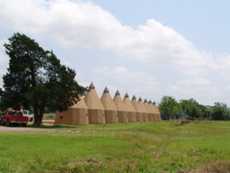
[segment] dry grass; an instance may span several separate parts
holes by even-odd
[[[230,161],[214,161],[216,162],[212,162],[204,166],[202,166],[202,168],[197,169],[194,171],[189,172],[191,173],[230,173]]]

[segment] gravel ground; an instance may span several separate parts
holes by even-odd
[[[34,132],[39,131],[46,131],[49,129],[36,128],[22,127],[10,127],[0,126],[0,132],[32,132],[36,131]]]
[[[43,131],[47,131],[52,129],[39,128],[23,127],[11,127],[1,126],[0,124],[0,132],[30,132]],[[43,125],[50,126],[52,126],[54,124],[54,120],[43,120]]]

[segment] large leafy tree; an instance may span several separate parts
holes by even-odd
[[[180,108],[176,100],[172,97],[168,96],[164,96],[161,101],[160,106],[159,104],[161,114],[164,119],[173,119],[177,118],[178,113],[180,109]]]
[[[46,110],[53,111],[59,110],[60,111],[66,110],[69,106],[77,102],[80,94],[84,93],[84,88],[79,85],[75,80],[75,71],[61,64],[59,59],[55,55],[52,51],[48,51],[43,49],[38,43],[24,34],[16,33],[10,39],[9,37],[9,42],[4,45],[6,52],[10,59],[9,63],[9,67],[7,73],[3,76],[4,88],[2,96],[3,105],[10,107],[18,108],[22,106],[25,108],[32,108],[34,113],[34,125],[38,127],[41,123],[43,115]]]

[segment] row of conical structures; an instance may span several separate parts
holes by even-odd
[[[64,112],[57,113],[56,119],[55,120],[55,124],[95,124],[114,123],[118,123],[141,122],[146,122],[157,121],[161,120],[160,116],[160,112],[157,106],[150,101],[142,101],[141,97],[138,101],[135,96],[130,101],[128,94],[125,94],[124,98],[122,99],[119,91],[116,92],[113,100],[108,90],[106,87],[103,93],[101,98],[99,98],[95,88],[93,84],[91,84],[88,91],[85,96],[80,99],[77,103]]]

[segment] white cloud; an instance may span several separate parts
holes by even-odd
[[[110,89],[111,87],[111,92],[114,93],[117,89],[124,94],[127,92],[130,96],[135,95],[138,97],[144,96],[148,99],[155,99],[160,97],[159,92],[160,85],[158,81],[152,76],[147,73],[140,71],[132,71],[127,68],[127,67],[123,66],[119,66],[111,67],[106,66],[104,67],[95,69],[93,73],[95,78],[100,77],[97,82],[102,84],[103,85],[98,87],[102,92],[102,90],[105,85],[109,86]],[[148,94],[151,93],[151,95]]]
[[[228,76],[230,67],[229,54],[217,59],[213,55],[198,49],[188,40],[172,28],[164,25],[153,19],[149,19],[143,24],[134,27],[123,24],[109,12],[102,8],[90,2],[66,0],[53,0],[49,1],[41,0],[22,0],[24,1],[12,0],[8,1],[0,0],[1,9],[0,14],[1,25],[13,31],[19,31],[32,34],[37,35],[46,39],[56,41],[61,47],[70,49],[89,48],[108,51],[112,54],[121,57],[127,57],[130,62],[129,66],[116,66],[112,67],[107,66],[94,69],[92,73],[93,78],[95,74],[102,76],[101,81],[97,79],[101,84],[105,81],[112,80],[108,83],[114,88],[117,87],[129,90],[131,89],[133,93],[142,94],[146,96],[153,95],[159,97],[165,94],[174,95],[179,95],[187,97],[195,97],[201,95],[204,102],[211,99],[209,92],[214,92],[219,99],[226,94],[223,92],[216,92],[217,90],[222,91],[222,87],[229,85]],[[156,71],[144,68],[151,64],[156,69],[163,64],[173,70],[163,69]],[[139,64],[138,70],[129,70],[134,63]],[[173,77],[175,81],[168,83]],[[211,90],[210,85],[215,86]],[[230,100],[223,100],[230,102]],[[222,80],[221,83],[218,79]]]
[[[3,84],[2,81],[3,83],[2,78],[2,76],[6,73],[7,63],[8,59],[5,54],[4,51],[3,45],[5,41],[4,40],[0,40],[0,88],[1,88]]]
[[[29,0],[19,1],[16,0],[6,1],[1,0],[0,4],[2,8],[0,14],[1,18],[7,25],[12,26],[23,31],[34,33],[44,33],[51,36],[56,39],[62,44],[75,47],[90,47],[104,49],[108,49],[118,54],[125,55],[152,62],[172,63],[189,66],[197,66],[204,65],[205,61],[199,51],[193,47],[193,45],[181,35],[171,28],[163,25],[153,19],[147,20],[145,24],[134,27],[124,25],[110,13],[96,5],[91,3],[76,2],[68,0],[55,0],[51,1],[37,0],[33,1]],[[21,6],[24,8],[17,8]]]

